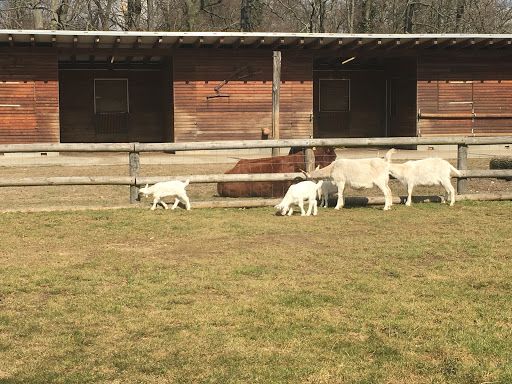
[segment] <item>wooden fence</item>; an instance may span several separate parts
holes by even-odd
[[[465,194],[467,189],[466,182],[468,178],[485,178],[512,177],[512,170],[467,170],[468,145],[495,145],[512,143],[512,136],[501,137],[409,137],[363,138],[316,139],[270,140],[226,141],[171,143],[102,143],[96,144],[62,143],[8,144],[0,145],[0,153],[55,152],[115,152],[128,153],[129,176],[32,177],[11,179],[7,178],[0,179],[0,187],[27,186],[74,185],[125,185],[130,186],[130,202],[134,203],[137,198],[138,190],[137,186],[164,180],[175,179],[181,180],[190,179],[190,183],[209,183],[228,182],[285,181],[305,177],[300,173],[235,174],[185,175],[176,176],[170,175],[145,177],[139,175],[140,167],[140,153],[147,152],[173,152],[184,151],[271,148],[304,147],[308,148],[323,146],[346,147],[365,147],[378,146],[389,147],[419,145],[457,145],[458,150],[457,161],[457,168],[462,171],[457,181],[457,194]],[[311,169],[314,165],[314,156],[306,156],[308,160],[307,168]],[[510,198],[504,194],[496,195],[496,199]]]

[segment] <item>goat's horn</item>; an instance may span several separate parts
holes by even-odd
[[[302,173],[307,177],[305,178],[309,178],[310,176],[307,172],[302,169],[299,169],[301,172]]]

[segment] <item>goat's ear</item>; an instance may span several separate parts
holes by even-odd
[[[317,165],[316,169],[315,167],[315,171],[318,171],[320,169],[320,165]]]
[[[145,188],[148,188],[148,184],[147,185],[146,183]]]

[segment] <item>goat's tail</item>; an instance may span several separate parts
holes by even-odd
[[[450,165],[451,172],[457,176],[461,176],[461,172],[451,164]]]
[[[392,154],[396,152],[396,149],[392,148],[389,150],[388,150],[385,156],[385,160],[389,163],[391,162],[391,158]]]
[[[184,183],[184,187],[188,186],[190,182],[190,179],[186,179]]]

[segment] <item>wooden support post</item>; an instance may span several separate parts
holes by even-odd
[[[279,109],[280,93],[281,71],[281,51],[273,51],[273,72],[272,95],[272,138],[276,140],[280,138],[279,127]],[[272,156],[279,156],[279,148],[272,148]]]
[[[467,170],[468,148],[467,144],[458,144],[457,161],[457,168],[460,170]],[[467,178],[457,178],[457,194],[465,194],[467,190]]]
[[[137,179],[139,173],[140,167],[140,159],[139,152],[129,152],[129,175]],[[138,194],[138,187],[134,184],[130,186],[130,203],[132,204],[136,203],[139,199]]]
[[[306,148],[305,151],[305,158],[306,168],[306,172],[310,173],[311,172],[315,169],[315,157],[314,152],[312,148]]]

